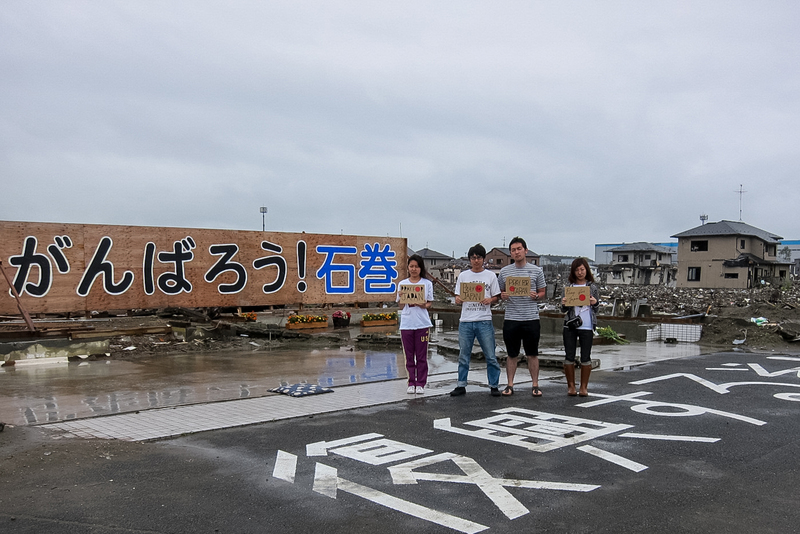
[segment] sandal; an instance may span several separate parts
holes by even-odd
[[[532,390],[532,396],[535,397],[541,397],[542,395],[542,393],[538,386],[534,386]]]
[[[510,396],[514,394],[514,391],[512,386],[507,386],[502,393],[502,396]]]

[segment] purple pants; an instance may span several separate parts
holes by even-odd
[[[408,374],[408,385],[413,386],[426,386],[428,374],[427,352],[428,350],[429,332],[428,328],[413,330],[401,330],[401,336],[402,344],[406,358],[406,367]]]

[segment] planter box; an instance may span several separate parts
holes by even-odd
[[[349,326],[350,322],[350,318],[345,318],[333,317],[332,319],[334,328],[338,328],[345,327]]]
[[[315,322],[303,323],[287,324],[286,328],[291,330],[302,329],[316,329],[327,328],[328,324],[326,320],[325,322]]]
[[[362,319],[361,325],[362,327],[381,326],[394,326],[398,324],[397,318],[390,320],[375,320],[363,321]]]

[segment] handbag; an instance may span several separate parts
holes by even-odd
[[[583,324],[582,320],[580,316],[576,316],[565,321],[565,325],[568,329],[572,330],[576,330],[578,328]]]

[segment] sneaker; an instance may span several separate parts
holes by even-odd
[[[409,385],[407,389],[407,394],[415,394],[415,386],[411,385]]]
[[[498,388],[494,387],[492,388],[491,389],[491,396],[496,397],[502,396]]]
[[[424,387],[422,386],[416,386],[416,390],[415,393],[418,394],[424,394]]]
[[[450,392],[450,396],[458,396],[465,395],[466,393],[466,388],[464,387],[459,387],[461,386],[454,388],[454,390]]]

